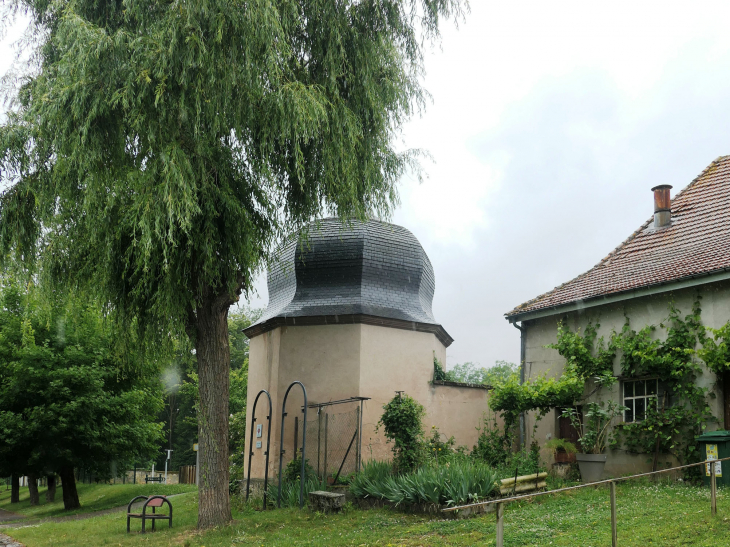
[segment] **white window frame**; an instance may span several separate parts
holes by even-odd
[[[654,404],[654,408],[658,408],[659,386],[659,378],[644,378],[640,379],[623,380],[622,385],[623,404],[630,409],[624,411],[624,423],[633,423],[643,421],[647,410],[650,404]],[[644,404],[644,418],[637,420],[636,413],[636,400],[643,400]],[[631,385],[630,395],[627,396],[627,385]],[[650,386],[654,388],[654,393],[648,394]],[[627,419],[629,411],[631,412],[631,420]],[[641,391],[642,394],[637,395],[637,391]],[[637,386],[641,386],[640,390],[637,390]]]

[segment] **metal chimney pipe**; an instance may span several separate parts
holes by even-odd
[[[670,191],[673,187],[670,185],[659,185],[651,189],[653,190],[654,196],[654,227],[659,228],[667,226],[671,223],[671,200]]]

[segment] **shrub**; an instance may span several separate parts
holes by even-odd
[[[425,446],[427,455],[433,458],[438,462],[440,460],[444,461],[450,459],[450,456],[454,455],[455,440],[453,436],[446,440],[442,440],[440,432],[436,426],[432,426],[431,433],[432,431],[431,437],[427,439]]]
[[[500,431],[496,424],[496,420],[491,420],[485,419],[478,438],[477,443],[473,448],[472,455],[475,459],[482,461],[491,466],[496,468],[504,465],[511,458],[511,436],[505,432]]]
[[[533,441],[528,450],[521,450],[509,455],[508,459],[500,466],[496,469],[500,479],[509,478],[513,478],[516,474],[520,476],[537,473],[544,470],[540,456],[540,449],[537,442]]]
[[[298,455],[285,466],[284,473],[284,482],[298,482],[301,474],[301,456]],[[305,460],[305,480],[316,477],[317,474],[313,467],[309,464],[309,460]]]
[[[424,454],[424,434],[422,424],[422,419],[425,414],[425,408],[410,396],[399,394],[383,407],[384,411],[378,424],[384,427],[386,438],[394,443],[393,450],[394,457],[393,462],[396,472],[408,472],[418,467],[422,463]]]

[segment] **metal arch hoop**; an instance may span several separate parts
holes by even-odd
[[[252,411],[251,430],[249,448],[249,452],[247,476],[246,495],[246,502],[249,498],[251,471],[251,460],[254,455],[253,448],[254,431],[256,419],[256,409],[259,398],[263,393],[267,395],[269,406],[269,411],[266,418],[268,422],[267,437],[267,442],[265,454],[265,471],[264,480],[263,503],[263,510],[266,510],[267,500],[268,472],[270,445],[271,426],[272,410],[273,410],[271,397],[267,390],[263,389],[256,396]]]
[[[306,430],[307,408],[307,395],[305,387],[301,381],[294,381],[289,386],[285,394],[282,405],[281,424],[279,464],[277,508],[281,508],[282,482],[282,457],[285,452],[283,448],[284,426],[286,402],[291,389],[296,385],[301,386],[303,392],[304,400],[303,412],[304,414],[302,432],[303,430],[302,441],[301,470],[300,473],[300,490],[299,503],[300,509],[303,508],[303,498],[305,479],[305,459],[304,457],[306,445]],[[296,451],[297,447],[294,447],[296,458]]]

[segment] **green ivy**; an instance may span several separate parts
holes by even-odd
[[[697,353],[715,373],[730,370],[730,321],[720,329],[706,329],[702,324],[699,297],[686,317],[682,317],[675,305],[670,303],[668,319],[658,326],[648,325],[638,331],[632,330],[628,317],[621,333],[612,332],[608,341],[597,335],[600,324],[588,323],[583,333],[571,331],[562,321],[558,326],[557,343],[545,346],[556,350],[566,361],[564,374],[559,378],[542,377],[521,384],[515,376],[495,385],[490,398],[490,407],[501,413],[505,421],[504,439],[508,439],[521,412],[537,411],[537,423],[551,408],[570,407],[581,398],[587,381],[591,380],[600,388],[612,385],[616,380],[612,369],[619,350],[622,377],[657,377],[666,388],[667,397],[654,408],[647,409],[645,421],[616,425],[611,443],[612,448],[624,447],[628,452],[650,454],[657,452],[673,454],[682,464],[699,461],[695,437],[705,429],[707,422],[714,420],[707,402],[707,390],[698,386],[696,381],[703,371],[696,358]],[[658,328],[667,332],[663,341],[655,336]],[[698,353],[695,348],[698,344],[703,345]]]
[[[553,408],[557,407],[572,406],[575,400],[580,398],[584,390],[584,382],[577,374],[573,365],[568,364],[560,378],[549,378],[541,376],[521,384],[519,378],[515,375],[495,385],[490,395],[489,405],[494,410],[501,413],[505,424],[505,438],[511,435],[520,413],[535,410],[539,411],[535,424]]]
[[[724,326],[718,329],[707,328],[712,333],[712,337],[705,337],[703,344],[703,348],[698,351],[699,355],[707,365],[709,369],[717,374],[721,374],[730,370],[730,320]]]
[[[617,345],[621,352],[621,370],[623,375],[629,377],[657,377],[666,387],[666,394],[655,408],[647,408],[644,421],[619,424],[614,430],[613,447],[623,446],[629,452],[649,454],[660,453],[671,453],[683,464],[700,461],[695,439],[705,428],[708,421],[714,420],[707,402],[707,389],[697,386],[696,381],[703,369],[695,358],[698,343],[706,344],[707,338],[701,322],[701,310],[699,299],[693,305],[692,312],[683,318],[674,304],[669,304],[669,317],[659,327],[667,332],[664,340],[654,338],[657,328],[651,324],[638,331],[631,329],[628,317],[620,336],[616,337]]]
[[[614,382],[613,365],[616,355],[617,334],[612,332],[607,347],[603,337],[598,338],[597,334],[600,324],[594,325],[590,323],[585,327],[583,336],[578,332],[573,332],[561,321],[558,325],[557,343],[545,346],[557,350],[560,355],[565,358],[568,366],[573,368],[578,377],[584,381],[592,379],[602,386],[609,385]]]
[[[434,371],[434,378],[433,376],[434,381],[443,381],[452,380],[449,374],[445,371],[440,362],[437,358],[434,353],[433,359]]]
[[[607,347],[603,337],[597,338],[598,325],[588,324],[582,336],[579,332],[573,332],[561,321],[558,326],[557,343],[548,345],[548,348],[556,349],[567,361],[562,375],[558,378],[549,378],[541,376],[523,383],[514,375],[501,382],[496,383],[490,397],[490,407],[501,414],[505,423],[504,440],[509,441],[520,413],[538,410],[533,430],[537,427],[538,422],[554,407],[571,407],[584,393],[586,380],[591,378],[601,386],[608,385],[615,381],[613,374],[613,363],[616,353],[616,334],[613,332]]]

